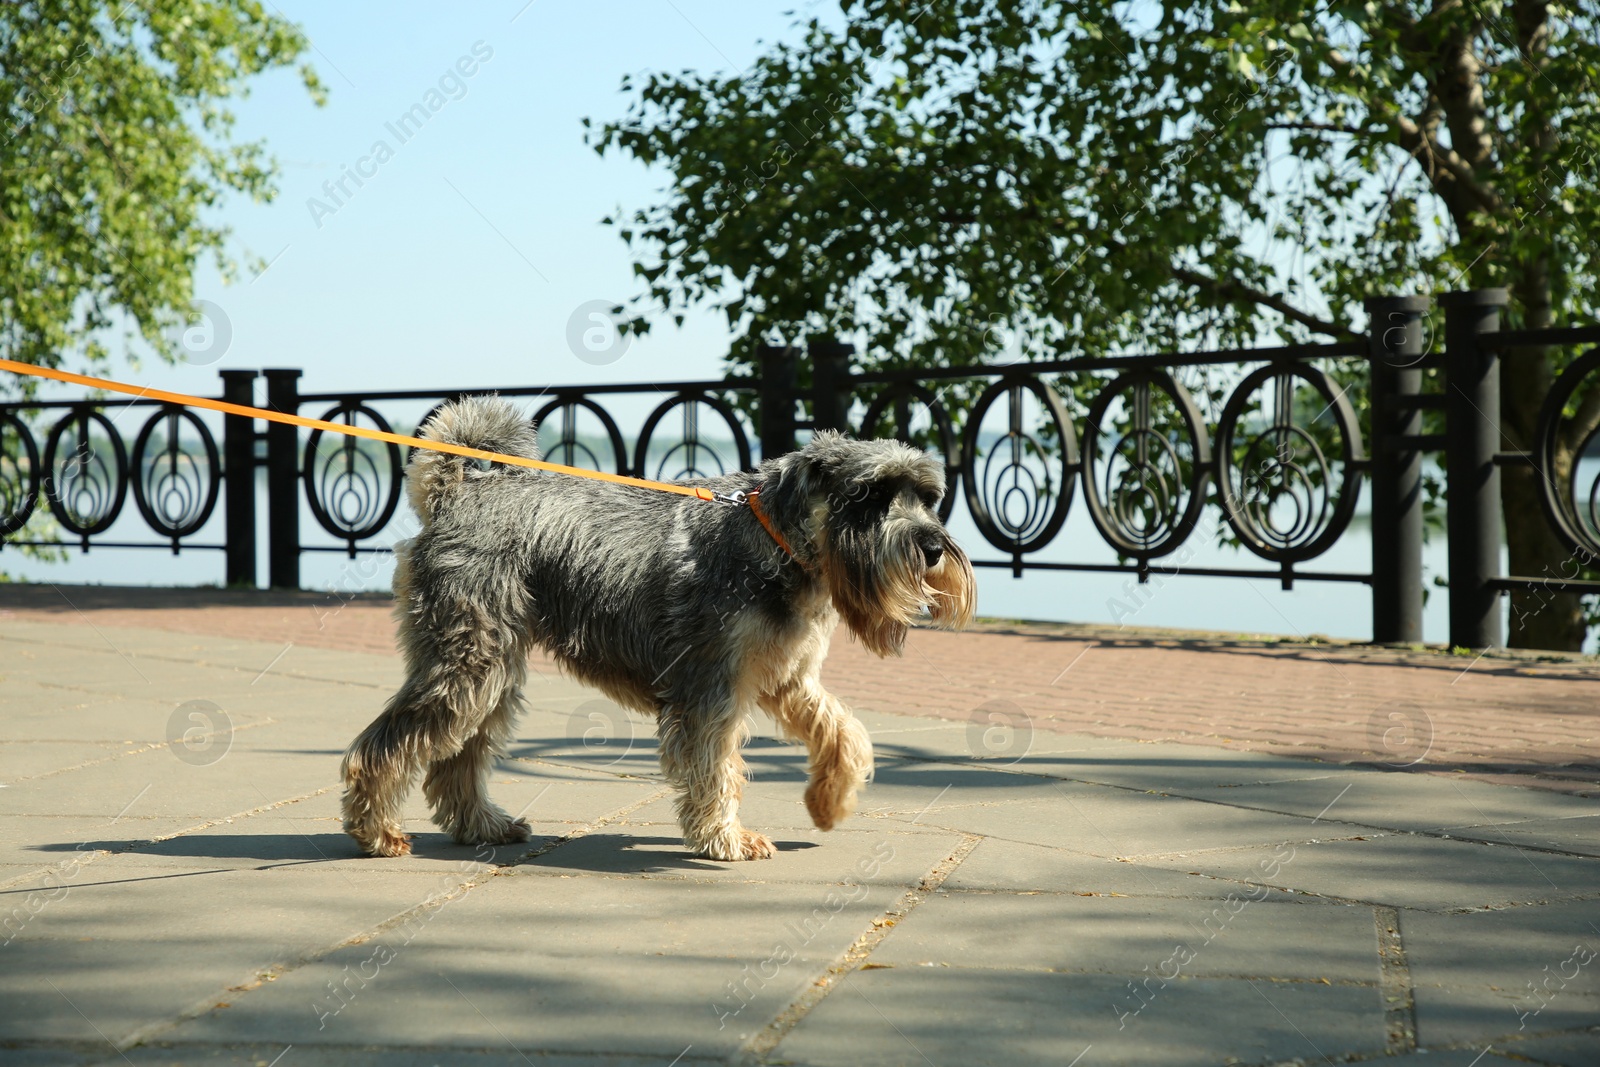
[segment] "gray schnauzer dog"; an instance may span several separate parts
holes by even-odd
[[[408,677],[377,719],[352,742],[343,762],[345,828],[368,853],[398,857],[411,849],[401,824],[402,803],[419,771],[436,823],[462,844],[497,844],[528,840],[531,828],[490,801],[485,788],[492,761],[511,735],[531,645],[545,648],[570,674],[656,721],[661,768],[676,791],[676,811],[688,849],[715,860],[771,858],[773,843],[739,823],[747,715],[759,707],[809,753],[806,807],[816,826],[828,831],[849,814],[873,767],[867,730],[819,682],[821,666],[838,621],[878,656],[900,653],[910,624],[926,610],[935,625],[957,629],[969,621],[976,601],[972,567],[934,513],[945,489],[943,465],[933,457],[895,441],[858,441],[819,432],[804,449],[764,462],[759,470],[694,482],[749,503],[732,506],[644,489],[418,450],[407,469],[408,496],[423,525],[418,535],[397,549],[397,618]],[[426,438],[537,459],[537,429],[503,399],[469,398],[442,407],[420,431]]]

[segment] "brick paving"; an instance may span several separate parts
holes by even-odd
[[[1356,763],[1549,788],[1587,796],[1600,793],[1600,664],[1588,657],[1499,652],[1473,659],[1434,649],[1389,649],[1350,643],[1289,641],[1271,637],[1065,625],[986,622],[963,634],[915,630],[903,659],[877,660],[840,632],[824,672],[827,685],[859,708],[975,722],[974,745],[998,759],[1020,754],[1036,731],[1085,733],[1104,737],[1210,745],[1340,763]],[[214,590],[0,585],[0,620],[7,617],[221,635],[346,651],[393,652],[392,602],[387,596]],[[554,664],[535,658],[536,668],[553,672]]]

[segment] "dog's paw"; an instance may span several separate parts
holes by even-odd
[[[842,792],[836,783],[813,781],[807,789],[804,796],[805,805],[815,827],[828,832],[850,815],[855,805],[855,791],[852,789]]]
[[[468,825],[456,828],[452,831],[452,837],[460,845],[488,845],[495,846],[525,842],[531,839],[532,831],[526,820],[521,818],[513,819],[501,811],[471,821]]]
[[[775,847],[770,839],[766,835],[753,831],[741,829],[739,843],[741,854],[738,859],[744,860],[769,859],[775,856]]]
[[[521,818],[513,819],[506,817],[482,835],[481,840],[467,843],[497,845],[527,842],[531,839],[532,831],[526,820]]]
[[[776,851],[771,839],[760,833],[740,828],[736,839],[718,839],[703,849],[701,854],[711,859],[726,862],[736,862],[740,861],[772,858]]]
[[[366,853],[376,857],[404,857],[412,852],[411,836],[399,831],[382,830],[371,841],[360,837],[355,838]]]

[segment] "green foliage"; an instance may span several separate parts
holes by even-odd
[[[248,76],[296,61],[308,44],[296,26],[251,0],[32,0],[0,6],[0,91],[7,101],[0,150],[0,356],[54,367],[74,354],[93,366],[108,354],[97,333],[114,324],[118,312],[155,352],[172,359],[175,345],[163,331],[183,320],[191,304],[194,266],[209,251],[227,278],[237,267],[224,250],[229,230],[207,221],[205,214],[230,192],[270,201],[275,169],[261,142],[232,142],[231,99],[245,95]],[[315,101],[323,101],[323,87],[309,66],[300,67],[301,78]]]
[[[659,203],[615,221],[645,286],[631,330],[694,305],[720,307],[738,336],[731,362],[748,367],[752,339],[839,336],[864,341],[865,362],[959,363],[1010,349],[1024,358],[1256,341],[1270,332],[1287,339],[1346,335],[1361,326],[1364,296],[1511,285],[1510,325],[1593,309],[1600,142],[1600,36],[1593,7],[1496,2],[1301,5],[1296,3],[1045,4],[1012,0],[933,0],[925,5],[852,0],[838,29],[813,18],[796,45],[776,45],[741,75],[653,74],[642,83],[627,117],[594,130],[592,144],[666,169],[672,181]]]

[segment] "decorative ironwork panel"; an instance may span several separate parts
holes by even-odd
[[[536,413],[533,420],[539,430],[541,457],[553,463],[604,471],[601,460],[592,447],[579,434],[579,411],[587,411],[598,419],[610,444],[614,471],[619,474],[628,474],[626,444],[613,418],[601,405],[585,397],[577,396],[562,396],[547,404]],[[552,414],[559,414],[559,432],[553,441],[548,436]]]
[[[345,540],[353,557],[357,541],[376,535],[388,523],[397,506],[403,483],[402,455],[398,444],[371,441],[348,435],[338,435],[325,452],[321,447],[325,434],[319,429],[311,431],[304,446],[303,478],[307,502],[320,525],[330,533]],[[390,426],[378,411],[352,400],[335,405],[321,416],[322,421],[340,421],[353,426],[364,420],[379,431],[390,432]]]
[[[30,518],[38,502],[42,478],[37,446],[28,427],[12,412],[0,413],[0,537],[6,537],[22,528]]]
[[[1356,415],[1343,390],[1336,390],[1325,374],[1313,367],[1273,365],[1248,374],[1229,398],[1218,425],[1215,450],[1216,477],[1227,520],[1247,548],[1262,558],[1284,564],[1312,559],[1327,550],[1349,525],[1359,496],[1364,458]],[[1257,394],[1270,390],[1270,398],[1264,401]]]
[[[1537,425],[1534,457],[1544,509],[1555,531],[1570,548],[1588,553],[1592,564],[1600,554],[1600,381],[1590,381],[1600,369],[1600,347],[1582,354],[1569,365],[1548,394]]]
[[[176,552],[178,540],[199,530],[210,517],[218,500],[221,469],[218,447],[207,426],[189,410],[175,405],[165,405],[146,422],[136,439],[132,460],[134,497],[140,513],[152,530],[171,539]],[[185,444],[186,431],[195,443]]]
[[[938,452],[945,462],[946,488],[937,513],[941,521],[947,521],[953,510],[960,482],[961,462],[957,439],[947,410],[934,392],[916,383],[901,383],[888,386],[881,390],[868,407],[861,420],[858,433],[862,439],[880,438],[879,427],[886,418],[892,418],[894,438],[915,447],[927,447],[914,430],[913,404],[927,411],[931,424],[930,430],[937,440]]]
[[[1077,439],[1071,419],[1056,392],[1033,376],[1011,376],[996,382],[983,392],[969,413],[962,451],[963,486],[970,513],[983,536],[996,547],[1018,556],[1045,546],[1059,530],[1069,510],[1079,468]],[[1008,414],[1005,433],[998,435],[990,449],[983,449],[982,427],[987,413],[1004,397]],[[1025,395],[1035,397],[1046,416],[1045,434],[1056,438],[1057,446],[1053,448],[1028,426],[1025,416]]]
[[[1165,371],[1137,370],[1123,374],[1100,391],[1088,414],[1083,445],[1084,496],[1092,518],[1104,539],[1122,556],[1144,561],[1171,553],[1190,535],[1204,506],[1211,461],[1210,441],[1201,415],[1190,394]]]
[[[635,476],[667,481],[713,477],[735,470],[751,469],[752,463],[748,438],[739,417],[732,407],[722,400],[703,392],[681,393],[658,406],[648,417],[638,439],[635,452]],[[721,456],[715,443],[708,443],[701,435],[699,410],[704,406],[718,415],[729,430],[736,455],[731,457]],[[667,415],[676,410],[680,412],[681,432],[679,438],[657,458],[650,457],[650,446],[656,432]]]
[[[87,547],[87,537],[106,531],[116,519],[125,500],[128,483],[127,451],[112,421],[86,405],[75,407],[52,428],[47,440],[44,461],[45,478],[44,489],[53,515],[65,529],[79,536]]]

